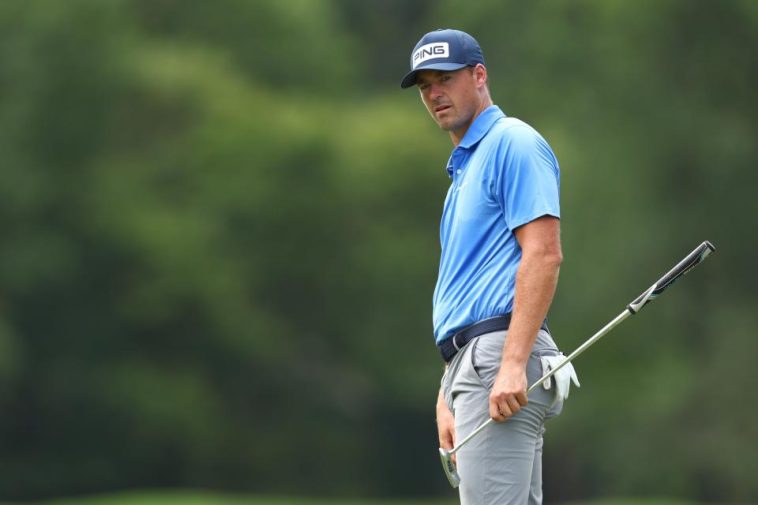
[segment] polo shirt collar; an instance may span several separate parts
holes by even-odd
[[[474,120],[461,141],[458,146],[467,149],[469,149],[479,142],[498,119],[506,117],[505,115],[497,105],[492,105],[487,108],[478,115]]]
[[[487,108],[476,117],[470,126],[460,143],[456,147],[450,157],[446,169],[450,178],[452,178],[454,169],[453,163],[456,152],[460,153],[460,149],[470,149],[482,140],[482,139],[498,119],[507,117],[498,106],[492,105]]]

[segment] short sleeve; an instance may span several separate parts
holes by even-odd
[[[506,130],[498,162],[496,178],[496,196],[503,210],[507,226],[512,230],[546,215],[560,218],[559,194],[560,174],[557,160],[549,145],[537,132],[527,125],[510,127]]]

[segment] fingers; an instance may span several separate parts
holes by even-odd
[[[443,425],[440,425],[438,420],[438,431],[440,447],[448,451],[455,447],[455,441],[456,437],[454,424],[454,420],[451,415],[450,420],[453,422],[448,422]],[[451,456],[451,459],[455,464],[457,461],[455,454]]]
[[[509,418],[512,414],[512,412],[507,404],[503,406],[496,402],[490,402],[490,417],[496,422],[503,422]]]
[[[515,398],[518,403],[520,407],[526,406],[528,403],[528,397],[526,391],[521,391],[517,393],[516,392]]]
[[[503,422],[520,411],[522,407],[527,405],[528,401],[527,394],[527,379],[525,367],[517,366],[501,366],[497,375],[490,393],[489,402],[490,417],[497,422]]]
[[[455,444],[455,420],[453,414],[446,410],[438,413],[437,425],[440,447],[446,450],[449,450],[453,448]]]
[[[490,417],[497,422],[503,422],[520,411],[522,407],[526,406],[528,402],[528,398],[525,392],[519,392],[519,393],[507,395],[503,394],[490,398]]]
[[[440,447],[446,450],[452,449],[455,445],[455,435],[454,431],[448,431],[439,434],[439,439]]]

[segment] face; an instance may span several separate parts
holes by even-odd
[[[433,70],[420,71],[417,75],[417,84],[422,100],[432,117],[442,129],[449,132],[454,139],[460,140],[474,119],[484,108],[484,98],[481,91],[486,81],[486,71],[482,65],[475,67],[465,67],[459,70],[450,72]]]

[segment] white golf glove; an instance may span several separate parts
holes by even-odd
[[[553,380],[555,380],[556,388],[556,396],[555,401],[568,399],[570,383],[573,382],[576,387],[581,387],[573,365],[569,362],[558,370],[552,377],[543,383],[543,387],[547,390],[551,389]],[[557,366],[565,360],[565,356],[562,353],[556,356],[541,356],[543,371],[543,375],[547,373]]]

